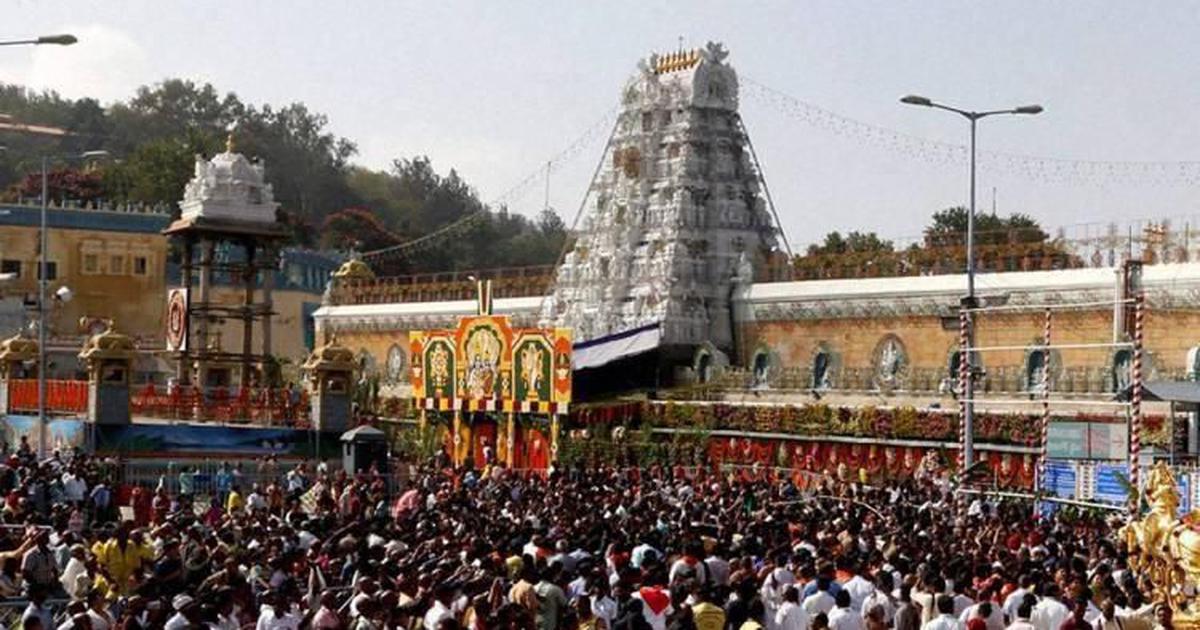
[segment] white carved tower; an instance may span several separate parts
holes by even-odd
[[[760,263],[775,246],[776,230],[760,193],[759,176],[752,164],[738,113],[738,81],[734,69],[724,62],[728,53],[720,44],[710,43],[704,48],[661,55],[653,54],[639,63],[638,71],[625,85],[616,129],[605,153],[603,166],[590,191],[589,209],[574,246],[559,267],[554,291],[544,305],[544,322],[572,328],[577,342],[595,339],[660,322],[663,345],[692,346],[708,342],[728,350],[733,340],[729,299],[734,281],[750,282],[752,264]]]

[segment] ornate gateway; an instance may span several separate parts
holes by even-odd
[[[570,331],[564,328],[512,329],[509,317],[489,314],[490,300],[481,299],[490,292],[481,286],[480,315],[461,318],[455,330],[410,331],[409,342],[411,361],[410,377],[415,405],[421,410],[423,423],[429,412],[453,412],[453,453],[456,463],[465,460],[471,439],[471,422],[463,424],[463,413],[470,414],[468,420],[494,412],[508,414],[508,426],[500,445],[505,460],[512,464],[516,440],[515,413],[550,416],[549,459],[553,461],[557,443],[557,418],[568,411],[572,385],[571,357],[572,339]]]

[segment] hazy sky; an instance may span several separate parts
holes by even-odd
[[[453,166],[490,201],[530,174],[610,112],[639,57],[651,51],[723,40],[741,76],[854,120],[931,140],[962,144],[967,123],[948,114],[897,104],[898,96],[915,92],[981,110],[1040,102],[1047,110],[1039,117],[989,119],[980,124],[980,148],[1029,155],[1103,161],[1200,161],[1199,5],[1194,3],[886,1],[839,2],[593,2],[397,2],[161,2],[6,0],[0,6],[0,40],[63,31],[78,34],[81,43],[67,48],[0,48],[0,81],[57,89],[67,96],[93,95],[107,101],[128,96],[136,86],[174,76],[206,81],[255,103],[301,101],[329,116],[334,131],[359,143],[358,163],[383,169],[393,158],[427,154],[441,171]],[[832,229],[869,229],[894,237],[916,236],[933,210],[966,202],[966,165],[919,157],[884,137],[819,123],[771,104],[743,85],[742,112],[792,243],[808,243]],[[993,186],[1001,213],[1022,210],[1052,226],[1197,214],[1195,187],[1117,167],[1089,168],[1084,176],[1011,167],[980,174],[981,206],[990,207]],[[600,151],[605,128],[552,175],[551,204],[571,222]],[[511,209],[532,214],[543,205],[541,180],[511,201]]]

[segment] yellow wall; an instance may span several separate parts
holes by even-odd
[[[164,334],[166,238],[156,233],[94,231],[52,228],[49,233],[48,260],[57,264],[57,276],[49,284],[50,295],[60,287],[68,286],[75,296],[70,303],[53,306],[50,330],[53,337],[74,337],[79,334],[77,322],[81,317],[112,318],[119,330],[143,341],[160,344]],[[10,225],[0,227],[0,259],[21,261],[20,277],[2,286],[6,296],[28,295],[37,297],[37,228]],[[145,267],[134,272],[136,259],[145,259]]]
[[[296,365],[303,363],[309,352],[304,342],[304,325],[302,305],[306,303],[320,304],[321,297],[312,293],[292,290],[272,290],[273,307],[271,353],[282,360],[287,360]],[[222,348],[228,351],[241,351],[243,335],[243,325],[240,319],[227,319],[215,328],[220,332]],[[227,286],[213,288],[212,301],[220,304],[231,305],[242,304],[245,291]],[[257,354],[262,350],[262,322],[256,322],[253,327],[253,340],[252,351]],[[253,300],[258,304],[263,298],[261,290],[256,290]],[[199,290],[193,285],[194,292]]]
[[[381,390],[386,396],[408,396],[411,391],[408,381],[408,367],[412,364],[408,351],[408,330],[382,331],[360,331],[337,331],[337,343],[353,351],[357,355],[361,355],[365,350],[374,364],[374,372],[381,378]],[[398,380],[393,380],[388,373],[387,365],[388,355],[393,345],[398,346],[404,354],[404,372]],[[327,339],[328,332],[320,336],[321,343]]]
[[[957,319],[946,321],[934,316],[880,316],[875,317],[811,319],[761,322],[743,328],[746,340],[744,360],[748,362],[755,352],[770,350],[780,369],[809,370],[819,347],[835,356],[840,370],[874,371],[878,345],[891,334],[903,343],[909,370],[939,377],[948,376],[949,359],[960,343]],[[1019,349],[982,352],[982,364],[993,378],[1017,378],[1023,373],[1028,351],[1040,342],[1044,328],[1044,313],[984,314],[977,321],[978,347],[1015,346]],[[1156,313],[1148,308],[1143,330],[1148,378],[1185,378],[1188,350],[1200,344],[1200,312],[1180,310]],[[1054,312],[1051,324],[1051,344],[1102,344],[1114,341],[1112,309]],[[1115,347],[1088,349],[1061,349],[1054,352],[1052,368],[1057,378],[1095,379],[1111,370]],[[1117,340],[1128,341],[1128,335],[1121,333]],[[1078,384],[1076,391],[1088,391]],[[835,382],[834,387],[849,386]]]

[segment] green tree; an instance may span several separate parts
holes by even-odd
[[[183,189],[191,176],[196,155],[212,154],[220,145],[220,138],[214,134],[194,128],[181,137],[168,137],[148,141],[138,146],[125,160],[108,166],[105,173],[105,183],[109,199],[119,202],[172,205],[181,200]]]
[[[325,248],[334,249],[366,251],[382,249],[399,243],[402,240],[390,232],[387,228],[371,210],[364,208],[347,208],[327,216],[322,223],[321,230],[320,245]]]
[[[882,239],[874,232],[864,232],[853,231],[844,236],[838,231],[834,231],[827,234],[821,243],[810,245],[807,251],[808,255],[823,255],[853,253],[891,252],[895,249],[892,241]]]
[[[975,213],[975,229],[976,245],[999,245],[1007,243],[1044,243],[1050,238],[1036,220],[1022,213],[1013,213],[1006,217],[985,213]],[[963,244],[966,238],[969,210],[960,206],[940,210],[932,216],[930,224],[924,230],[925,247],[943,247]]]

